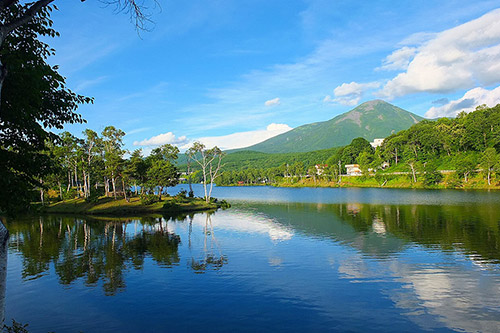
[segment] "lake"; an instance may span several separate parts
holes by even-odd
[[[33,332],[121,331],[125,332],[192,331],[353,331],[362,332],[441,331],[499,332],[500,328],[500,192],[436,190],[289,188],[259,187],[219,187],[214,189],[214,195],[232,202],[231,209],[174,216],[112,218],[64,216],[35,216],[4,221],[11,233],[7,248],[7,268],[4,307],[5,321],[10,324],[13,319],[24,324]],[[194,194],[202,195],[202,188],[197,184]],[[182,185],[168,191],[172,193],[186,187]]]

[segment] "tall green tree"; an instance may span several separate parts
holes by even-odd
[[[52,27],[48,9],[39,11],[34,19],[11,30],[5,27],[6,22],[15,22],[19,18],[24,7],[18,4],[12,3],[8,6],[9,10],[5,10],[0,2],[0,15],[3,28],[0,24],[0,69],[1,73],[0,128],[0,186],[5,190],[0,193],[0,210],[12,210],[16,207],[26,205],[30,199],[27,194],[30,188],[39,185],[40,176],[43,176],[43,170],[49,171],[50,160],[49,156],[41,153],[45,148],[45,142],[56,140],[56,135],[50,131],[54,128],[61,129],[65,123],[80,123],[84,121],[76,111],[79,104],[92,102],[91,99],[74,93],[66,87],[64,78],[57,72],[58,68],[47,63],[47,58],[54,53],[48,44],[40,40],[38,36],[47,37],[58,35]],[[2,1],[4,7],[6,2]]]
[[[486,174],[487,176],[488,185],[491,185],[491,176],[494,171],[499,159],[496,151],[495,148],[487,148],[484,152],[481,157],[481,166]]]
[[[106,194],[109,194],[109,181],[110,179],[113,189],[113,195],[115,199],[117,198],[116,189],[116,181],[123,165],[123,155],[125,154],[125,150],[123,150],[123,137],[125,134],[121,129],[117,129],[113,126],[108,126],[101,132],[104,151],[104,156],[106,175],[105,184]]]
[[[177,185],[179,181],[179,173],[177,168],[173,163],[178,157],[179,149],[175,146],[168,144],[163,145],[154,149],[149,157],[151,164],[147,172],[149,182],[152,187],[159,187],[158,195],[160,200],[164,189]]]
[[[134,183],[134,189],[136,196],[138,193],[138,185],[140,185],[143,190],[147,177],[147,166],[142,155],[142,149],[135,149],[132,153],[126,166],[126,172],[129,176],[129,177]]]
[[[477,160],[476,155],[463,153],[456,156],[455,159],[456,171],[458,175],[464,178],[464,182],[467,183],[470,176],[475,170],[477,166]]]
[[[160,159],[154,161],[151,167],[148,171],[148,177],[153,187],[159,187],[158,196],[160,201],[162,200],[162,196],[163,190],[173,186],[177,185],[179,181],[179,174],[177,168],[169,161]]]

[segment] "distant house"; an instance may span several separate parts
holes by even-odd
[[[357,176],[362,174],[359,164],[346,164],[345,167],[347,171],[347,175],[352,176]]]
[[[328,167],[328,165],[326,164],[316,164],[315,166],[316,170],[316,174],[318,175],[322,175],[324,173],[324,169]]]
[[[370,144],[374,149],[382,145],[383,142],[385,138],[377,138],[372,142],[370,142]]]

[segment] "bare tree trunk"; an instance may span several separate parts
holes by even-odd
[[[112,178],[111,178],[113,189],[113,195],[115,200],[117,199],[116,192],[116,186],[115,188],[116,178],[114,176],[113,172],[112,174]]]
[[[88,193],[89,197],[91,193],[91,186],[90,175],[90,171],[87,176]]]
[[[341,162],[339,159],[338,163],[339,167],[338,181],[339,185],[342,181],[341,166]]]
[[[44,204],[44,194],[43,185],[43,181],[44,180],[40,179],[40,190],[41,202],[43,206]]]
[[[104,176],[104,178],[105,194],[107,198],[109,195],[109,181],[106,176],[105,178]]]
[[[60,199],[63,200],[62,189],[62,185],[60,181],[58,181],[59,189]]]
[[[83,169],[83,187],[84,197],[86,198],[88,197],[87,192],[87,177],[85,169]]]
[[[204,184],[203,182],[204,187],[205,199],[208,204],[209,200],[207,194],[207,182],[206,171],[206,167],[203,168],[203,172]]]
[[[191,180],[191,176],[190,163],[189,158],[188,160],[187,167],[188,179],[190,194],[193,193]]]
[[[410,163],[410,167],[412,171],[413,181],[415,183],[417,182],[416,178],[416,174],[413,162],[411,165]]]
[[[160,201],[162,200],[162,196],[160,195],[162,195],[163,187],[161,186],[160,185],[158,194],[159,198],[159,202]]]
[[[80,197],[80,192],[78,190],[78,183],[77,168],[76,164],[75,163],[74,170],[75,170],[74,177],[75,181],[75,185],[77,188],[77,196]]]
[[[223,157],[219,156],[217,166],[214,171],[212,168],[212,164],[210,162],[210,181],[211,179],[210,189],[208,197],[208,203],[210,200],[214,181],[218,175],[219,169],[220,171],[222,158]]]
[[[125,200],[128,202],[129,202],[129,198],[128,200],[126,193],[125,185],[123,177],[121,178],[122,182],[122,186]]]

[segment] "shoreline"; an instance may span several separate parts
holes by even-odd
[[[296,179],[289,182],[282,182],[267,184],[239,184],[219,185],[222,186],[236,187],[241,186],[268,186],[288,188],[299,188],[303,187],[318,188],[373,188],[406,189],[431,189],[442,190],[446,189],[463,190],[500,190],[500,182],[495,182],[490,185],[483,179],[470,179],[468,183],[458,182],[456,180],[445,178],[441,183],[426,186],[421,180],[414,183],[405,179],[398,178],[385,181],[385,179],[381,181],[372,177],[363,179],[359,176],[344,176],[343,182],[331,181],[306,179],[298,180]]]
[[[146,205],[142,203],[139,197],[130,197],[128,202],[123,198],[115,199],[111,197],[100,197],[95,203],[87,202],[83,198],[71,199],[52,203],[38,208],[38,213],[51,214],[70,214],[108,216],[128,216],[136,214],[160,214],[164,213],[173,214],[178,214],[205,211],[214,211],[220,208],[227,208],[231,206],[224,200],[206,203],[204,199],[198,198],[185,198],[180,200],[174,197],[163,197],[161,201]]]

